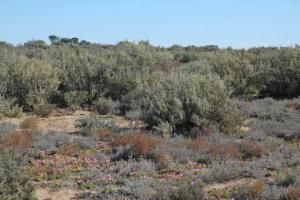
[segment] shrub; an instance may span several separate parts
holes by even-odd
[[[55,105],[49,104],[45,104],[41,105],[35,105],[33,106],[33,110],[34,114],[36,114],[38,116],[43,117],[47,117],[51,115],[54,111],[55,107]]]
[[[277,178],[277,184],[278,186],[287,187],[294,185],[296,183],[297,175],[296,173],[290,172],[286,172],[284,173],[280,173],[278,177]]]
[[[233,190],[232,194],[231,195],[232,198],[238,200],[257,200],[262,199],[262,195],[265,187],[263,182],[261,181],[255,181],[257,182],[246,184],[248,185],[239,186]]]
[[[117,126],[116,125],[112,120],[98,116],[93,117],[89,116],[81,119],[80,119],[79,123],[80,122],[79,126],[80,128],[80,133],[85,136],[88,136],[96,133],[101,129],[106,129],[110,131],[115,131],[117,130]]]
[[[5,200],[15,200],[19,199],[26,200],[34,200],[34,187],[31,180],[24,169],[24,156],[20,155],[13,151],[1,151],[0,154],[0,199]]]
[[[261,99],[249,102],[240,102],[241,104],[241,110],[242,110],[250,117],[257,118],[261,120],[273,120],[283,122],[290,118],[289,114],[287,109],[282,101],[277,101],[271,98],[264,98],[266,99]]]
[[[15,117],[19,118],[23,115],[22,110],[22,108],[15,104],[16,103],[12,100],[6,99],[2,96],[0,94],[0,119],[4,117]]]
[[[298,186],[292,186],[287,189],[287,193],[286,195],[288,200],[299,200],[300,196],[300,187]]]
[[[88,101],[87,92],[81,91],[69,91],[64,93],[64,100],[68,106],[75,108],[79,108],[84,105]]]
[[[72,138],[72,136],[68,134],[62,133],[57,133],[53,132],[55,133],[43,133],[35,137],[34,146],[35,149],[42,151],[56,151],[59,147],[63,145],[71,142]]]
[[[141,119],[153,127],[161,127],[161,124],[165,123],[170,125],[173,131],[180,130],[188,130],[194,127],[200,127],[198,128],[208,127],[215,124],[223,130],[229,130],[233,131],[241,123],[241,118],[235,117],[238,116],[237,106],[230,98],[230,91],[225,87],[223,82],[217,76],[209,75],[205,76],[184,74],[173,74],[161,80],[157,83],[139,89],[129,96],[128,95],[130,109],[143,111]]]
[[[196,152],[204,155],[205,154],[210,155],[208,156],[213,156],[214,158],[218,158],[222,160],[226,160],[226,158],[239,159],[243,156],[242,155],[238,147],[239,146],[234,143],[216,144],[209,144],[203,137],[201,138],[197,138],[191,142],[191,148]]]
[[[9,75],[6,77],[7,83],[6,87],[10,89],[7,92],[6,96],[16,98],[16,104],[21,105],[26,109],[31,109],[33,105],[40,104],[45,104],[48,100],[57,90],[59,83],[58,77],[56,72],[48,61],[34,58],[30,59],[26,57],[21,55],[8,62],[7,70]]]
[[[14,132],[15,132],[15,131],[17,127],[16,125],[8,122],[1,122],[0,125],[0,139],[3,135],[8,134]]]
[[[242,155],[239,149],[236,144],[226,144],[226,145],[218,147],[212,147],[210,148],[214,150],[212,151],[218,150],[215,152],[213,152],[213,156],[214,154],[218,156],[222,159],[230,158],[235,159],[239,159],[243,156]]]
[[[77,144],[73,143],[68,143],[63,145],[58,149],[57,153],[61,154],[62,155],[69,156],[73,156],[73,157],[77,155],[78,155],[79,146]]]
[[[144,133],[138,133],[140,132],[136,133],[126,135],[120,136],[119,136],[115,139],[113,143],[115,146],[119,146],[120,145],[124,146],[131,145],[136,156],[142,156],[146,157],[150,155],[155,147],[156,143],[157,142],[148,135]]]
[[[134,134],[134,135],[131,139],[131,140],[130,144],[134,146],[133,147],[135,151],[138,155],[140,155],[144,156],[149,155],[154,148],[156,144],[155,140],[154,140],[149,136],[143,133],[136,133],[138,134]]]
[[[171,196],[170,199],[175,200],[201,200],[206,198],[202,189],[202,184],[196,181],[192,181],[194,182],[189,182],[181,184],[177,190],[174,190],[174,192]]]
[[[105,115],[111,112],[112,108],[112,100],[110,99],[105,98],[101,97],[94,103],[95,110],[96,110],[98,114],[103,115]]]
[[[38,123],[39,119],[35,117],[30,117],[28,118],[27,118],[21,122],[20,127],[20,128],[25,129],[36,130],[38,127]]]
[[[242,168],[239,163],[231,162],[226,162],[222,163],[215,163],[206,174],[201,174],[199,178],[200,178],[206,183],[212,183],[216,182],[220,183],[231,180],[235,179],[241,176],[242,172]]]
[[[244,160],[245,159],[250,158],[258,158],[262,157],[262,156],[265,152],[264,146],[255,141],[247,140],[249,141],[242,141],[239,146],[240,151],[243,155]]]
[[[154,173],[156,169],[156,164],[154,163],[150,160],[146,160],[141,158],[141,159],[138,160],[130,159],[126,161],[122,160],[121,161],[117,161],[113,167],[112,165],[110,170],[114,172],[116,175],[117,176],[125,176],[125,177],[134,175],[137,176],[148,176]]]
[[[282,200],[286,198],[286,191],[282,188],[274,185],[268,186],[270,185],[267,185],[263,188],[265,188],[262,195],[263,199],[268,200]]]

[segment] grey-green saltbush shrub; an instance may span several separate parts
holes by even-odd
[[[239,163],[231,162],[227,162],[225,163],[215,163],[212,167],[207,173],[201,174],[199,178],[205,182],[206,183],[216,183],[214,182],[220,183],[235,179],[241,176],[242,176],[243,168]]]
[[[142,112],[141,120],[153,127],[162,127],[162,124],[168,123],[171,127],[173,131],[180,130],[188,130],[194,127],[208,127],[213,125],[217,125],[221,129],[226,132],[232,132],[241,124],[241,119],[235,102],[230,97],[230,92],[225,86],[223,82],[219,77],[212,75],[195,75],[180,73],[176,74],[173,74],[163,79],[158,82],[136,90],[134,93],[128,96],[130,109],[135,110],[141,110]]]
[[[41,151],[56,151],[59,147],[72,141],[72,137],[70,134],[60,133],[41,133],[35,137],[34,148]]]
[[[16,103],[12,100],[7,99],[0,95],[0,119],[4,117],[21,117],[23,113],[22,112],[22,108],[15,104]]]
[[[105,115],[111,112],[112,108],[113,101],[111,99],[103,98],[105,97],[100,97],[95,103],[94,101],[94,105],[96,112],[97,110],[97,113],[101,115]]]
[[[1,151],[0,154],[0,200],[34,200],[34,187],[30,178],[25,172],[23,168],[24,166],[24,157],[12,151]]]
[[[110,119],[99,116],[95,116],[95,117],[88,116],[88,117],[81,118],[79,122],[81,123],[79,125],[80,129],[80,133],[85,136],[88,136],[93,134],[99,130],[100,129],[106,129],[112,131],[116,131],[117,129],[117,127],[115,123]]]
[[[201,200],[205,199],[205,195],[203,190],[202,189],[202,184],[198,182],[187,182],[180,185],[176,191],[175,189],[173,194],[172,194],[170,199],[175,200]]]
[[[1,122],[0,125],[0,139],[3,135],[11,133],[15,131],[17,127],[16,125],[8,122]]]

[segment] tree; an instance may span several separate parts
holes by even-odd
[[[73,44],[78,44],[79,43],[79,39],[80,38],[74,37],[71,39]]]
[[[58,36],[54,35],[51,35],[48,37],[52,45],[53,44],[57,44],[59,41],[60,40]]]

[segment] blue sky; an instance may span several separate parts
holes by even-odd
[[[109,44],[113,44],[126,39],[131,41],[148,40],[154,45],[169,46],[173,44],[188,45],[201,45],[216,44],[222,47],[246,48],[253,46],[287,46],[300,43],[300,0],[0,0],[0,40],[15,44],[19,44],[32,39],[40,39],[47,40],[49,34],[70,37],[75,36],[93,42]]]

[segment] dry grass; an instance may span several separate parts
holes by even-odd
[[[10,148],[23,149],[31,147],[33,143],[33,135],[31,131],[21,130],[23,131],[17,131],[8,135],[1,140],[0,145],[1,148]]]
[[[100,139],[104,141],[112,141],[114,136],[112,132],[106,129],[102,128],[98,130],[98,134]]]
[[[151,154],[151,153],[158,141],[154,139],[148,135],[144,133],[140,132],[132,134],[126,135],[125,135],[115,138],[113,145],[118,146],[122,145],[120,146],[132,145],[133,148],[136,154],[137,153],[139,155],[146,156]]]
[[[225,145],[225,146],[221,148],[220,154],[223,154],[225,158],[226,157],[237,159],[241,159],[242,157],[242,155],[238,148],[236,144],[229,144]]]
[[[58,151],[57,153],[62,154],[60,155],[71,156],[73,157],[78,155],[78,146],[76,144],[72,143],[68,144],[66,144],[61,147]]]
[[[288,200],[299,200],[300,198],[300,187],[298,186],[292,186],[288,188],[287,191],[287,196]]]
[[[247,183],[240,185],[236,186],[238,187],[233,188],[233,196],[234,196],[238,199],[250,199],[257,200],[262,199],[262,194],[264,190],[265,185],[263,181],[256,181],[248,183]]]
[[[205,140],[205,139],[200,137],[198,138],[197,138],[191,142],[191,146],[192,150],[198,152],[202,153],[206,153],[208,150],[210,146]]]
[[[191,147],[193,151],[203,154],[209,154],[217,158],[226,158],[241,159],[242,155],[237,145],[233,143],[226,144],[224,145],[212,144],[208,144],[205,140],[204,138],[198,138],[194,140],[193,140],[191,144]]]
[[[239,147],[240,150],[243,155],[244,160],[245,159],[250,158],[260,158],[266,151],[266,150],[263,145],[262,145],[255,141],[249,140],[247,141],[242,141]]]
[[[38,128],[39,120],[37,117],[29,117],[31,118],[27,118],[22,121],[20,125],[20,128],[24,129],[35,130]]]

